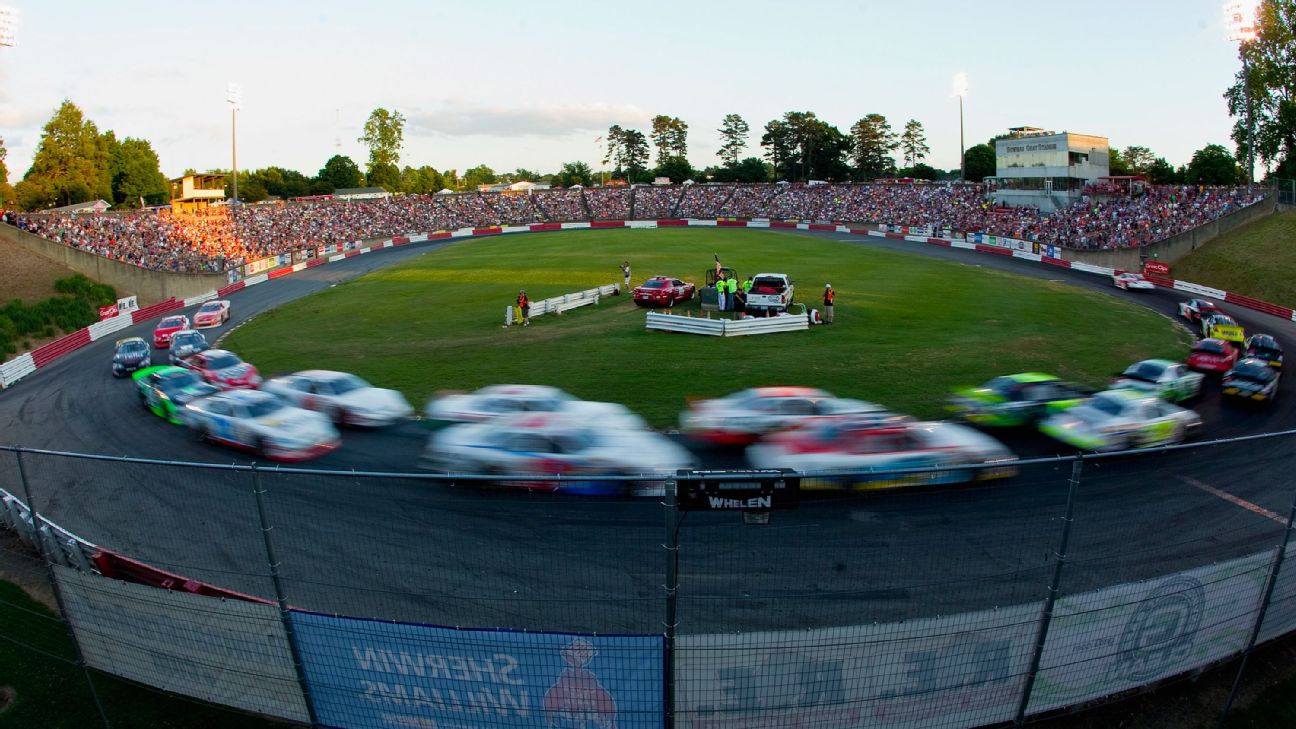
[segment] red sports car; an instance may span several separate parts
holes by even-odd
[[[155,329],[154,336],[154,346],[158,348],[166,348],[170,346],[171,339],[176,332],[183,330],[190,329],[190,321],[188,317],[183,315],[167,316],[159,322]]]
[[[1198,371],[1222,374],[1233,368],[1238,360],[1239,352],[1231,343],[1221,339],[1208,338],[1200,341],[1193,347],[1187,362],[1189,368]]]
[[[262,380],[256,368],[250,364],[244,362],[235,354],[226,350],[210,349],[193,355],[182,360],[181,365],[196,372],[208,382],[223,390],[240,389],[256,389]]]
[[[648,279],[640,286],[633,289],[633,299],[636,305],[643,307],[659,306],[672,307],[676,302],[691,300],[695,294],[695,288],[694,284],[674,278],[663,276],[655,276]]]

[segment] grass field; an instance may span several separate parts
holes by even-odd
[[[532,234],[463,241],[354,280],[260,316],[230,335],[224,344],[270,374],[314,367],[352,371],[377,384],[400,389],[417,405],[439,390],[469,390],[492,383],[556,384],[581,397],[624,403],[660,427],[675,423],[687,397],[719,395],[750,386],[782,384],[818,385],[839,395],[864,398],[919,416],[940,416],[948,390],[1010,372],[1041,370],[1097,386],[1136,359],[1154,356],[1183,357],[1191,341],[1181,327],[1149,310],[1059,283],[1010,275],[989,269],[792,234],[741,230],[664,229]],[[825,282],[837,289],[836,323],[805,332],[723,339],[645,331],[644,314],[626,297],[607,299],[599,306],[534,319],[530,328],[502,329],[504,311],[523,287],[533,300],[620,281],[619,262],[629,259],[637,282],[659,272],[701,282],[714,253],[744,276],[765,271],[788,272],[798,284],[799,299],[815,307]]]
[[[1296,307],[1296,209],[1267,217],[1224,234],[1173,265],[1172,273],[1175,278],[1242,294],[1287,307]]]

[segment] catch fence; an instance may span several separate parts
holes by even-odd
[[[49,580],[92,688],[107,673],[178,695],[305,724],[334,727],[816,727],[959,727],[1044,721],[1058,711],[1112,699],[1234,659],[1239,678],[1253,646],[1296,629],[1296,572],[1288,562],[1296,457],[1292,432],[1123,454],[1021,461],[1014,476],[967,467],[805,476],[796,509],[769,511],[769,524],[750,524],[737,512],[683,510],[672,488],[628,477],[571,478],[379,474],[186,464],[0,448],[1,521],[34,549],[11,549],[4,559],[38,561]],[[0,623],[0,638],[22,647],[25,636]],[[641,498],[603,496],[624,487]]]
[[[1276,179],[1273,181],[1278,197],[1278,204],[1286,206],[1291,206],[1296,205],[1296,179]]]

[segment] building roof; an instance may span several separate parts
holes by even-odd
[[[90,201],[50,209],[45,212],[89,212],[99,210],[111,209],[112,205],[101,199],[100,200]]]
[[[389,194],[384,188],[377,186],[353,188],[343,188],[334,190],[334,196],[360,195]]]

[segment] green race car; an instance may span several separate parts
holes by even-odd
[[[186,403],[219,392],[218,388],[202,380],[200,376],[188,369],[169,365],[149,367],[135,372],[132,377],[142,404],[153,413],[173,424],[185,424],[180,411]]]
[[[997,377],[979,387],[957,390],[951,398],[948,409],[968,422],[985,427],[1019,427],[1032,425],[1043,418],[1070,408],[1081,403],[1093,394],[1091,389],[1070,383],[1048,374],[1032,372]]]

